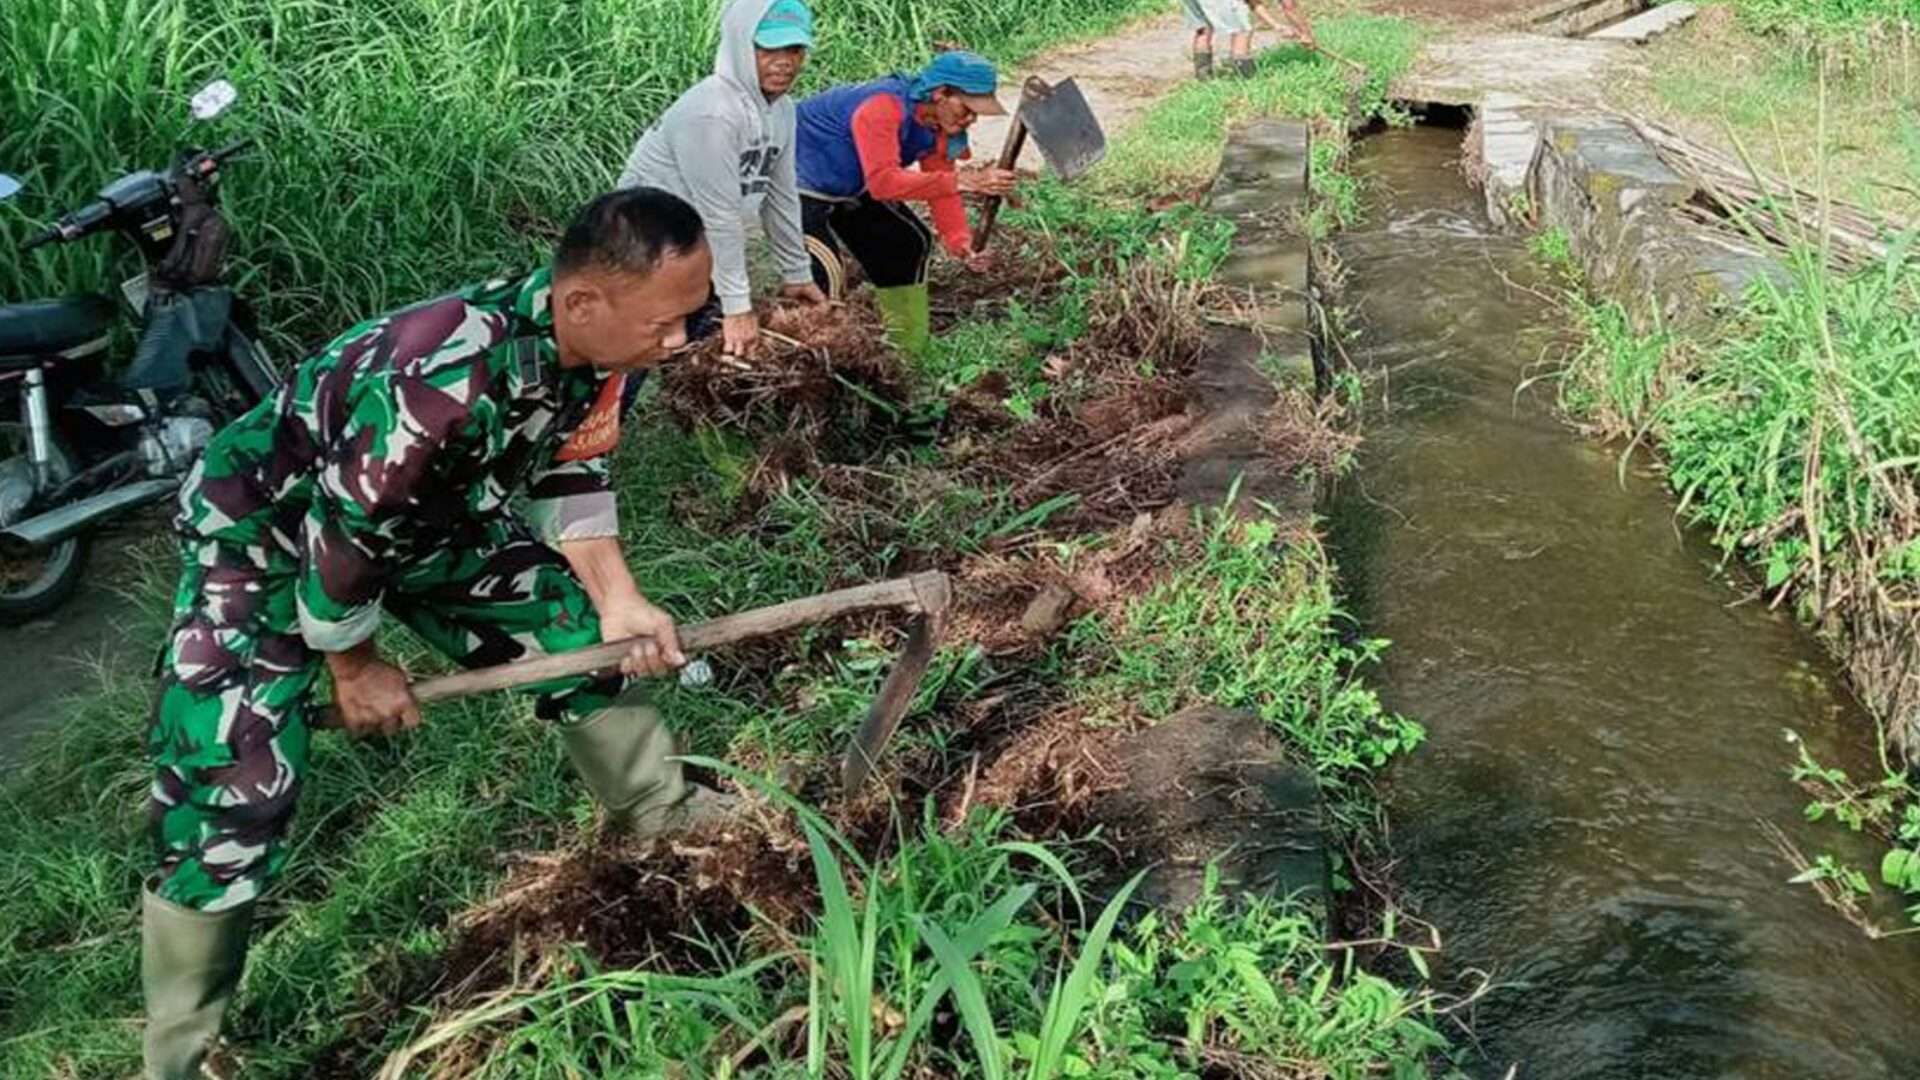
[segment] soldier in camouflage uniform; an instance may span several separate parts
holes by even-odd
[[[614,824],[652,832],[714,807],[720,796],[687,786],[671,762],[671,736],[626,680],[682,664],[671,618],[644,599],[623,562],[607,462],[617,441],[623,384],[685,342],[684,319],[708,298],[711,261],[699,216],[682,200],[651,188],[605,195],[582,211],[563,238],[550,269],[466,289],[357,325],[300,365],[277,393],[217,434],[181,494],[178,522],[185,563],[147,744],[155,771],[149,812],[160,865],[143,902],[143,979],[148,1005],[146,1075],[164,1080],[200,1075],[243,964],[254,901],[285,862],[287,833],[308,765],[309,708],[324,666],[344,723],[353,733],[393,733],[421,722],[404,673],[379,658],[372,641],[382,611],[390,612],[443,653],[468,666],[490,665],[624,637],[645,636],[615,675],[558,680],[535,688],[540,715],[559,721],[568,753]],[[524,518],[507,504],[523,494]]]

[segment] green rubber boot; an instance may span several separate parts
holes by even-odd
[[[588,788],[605,810],[609,830],[643,839],[727,816],[734,810],[735,798],[685,781],[680,762],[667,760],[677,752],[671,731],[651,705],[647,704],[644,689],[628,689],[611,705],[578,724],[563,727],[560,732],[569,757]]]
[[[1209,52],[1193,52],[1192,57],[1195,79],[1202,81],[1210,80],[1214,74],[1213,54]]]
[[[930,303],[928,285],[924,283],[875,289],[876,299],[893,346],[903,355],[916,360],[924,358],[930,345]]]
[[[252,903],[217,912],[202,912],[173,903],[148,890],[143,896],[142,979],[147,1015],[144,1043],[145,1080],[199,1080],[213,1074],[206,1069],[215,1050],[224,1013],[238,985],[244,965],[253,911]]]

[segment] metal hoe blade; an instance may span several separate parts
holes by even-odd
[[[1072,180],[1082,175],[1103,159],[1106,149],[1104,134],[1086,99],[1071,77],[1052,85],[1034,76],[1023,87],[1019,115],[1052,171],[1063,180]]]
[[[951,599],[947,582],[943,575],[929,587],[917,588],[920,612],[911,623],[906,643],[845,754],[841,776],[843,792],[850,795],[858,791],[867,781],[912,701],[929,667],[938,640],[943,631]]]

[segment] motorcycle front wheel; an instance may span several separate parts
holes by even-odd
[[[84,532],[44,548],[34,548],[0,538],[0,625],[16,625],[49,613],[69,599],[78,586],[90,551]],[[25,426],[17,423],[0,423],[0,528],[32,516],[28,508],[35,492],[34,475]],[[64,480],[74,474],[73,459],[56,439],[51,446],[53,480]]]

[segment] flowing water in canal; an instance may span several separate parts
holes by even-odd
[[[1799,885],[1756,821],[1778,822],[1804,851],[1838,850],[1873,872],[1878,855],[1832,826],[1800,823],[1804,795],[1783,775],[1793,756],[1781,730],[1795,728],[1822,759],[1874,776],[1860,750],[1872,731],[1813,642],[1730,587],[1710,546],[1677,528],[1670,498],[1644,466],[1620,478],[1615,457],[1554,419],[1551,382],[1515,392],[1542,360],[1561,356],[1567,315],[1519,287],[1551,288],[1520,238],[1496,234],[1457,168],[1460,132],[1424,126],[1363,141],[1358,164],[1376,187],[1366,223],[1338,239],[1357,366],[1384,376],[1389,404],[1370,415],[1362,463],[1329,508],[1353,607],[1364,633],[1393,641],[1379,678],[1388,705],[1427,724],[1430,741],[1387,782],[1397,879],[1420,914],[1445,932],[1445,972],[1484,968],[1506,985],[1476,1007],[1477,1075],[1546,1078],[1859,1078],[1920,1076],[1920,952],[1903,940],[1872,943]]]

